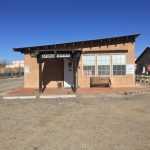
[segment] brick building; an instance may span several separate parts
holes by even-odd
[[[123,36],[92,40],[66,43],[50,45],[46,45],[30,47],[18,48],[14,48],[14,51],[23,53],[25,57],[24,58],[24,62],[25,66],[24,71],[24,88],[39,88],[41,92],[41,90],[47,88],[54,88],[59,87],[70,88],[77,89],[75,88],[91,87],[93,79],[96,79],[96,83],[100,83],[101,79],[109,79],[111,87],[131,87],[135,86],[135,72],[134,68],[135,62],[135,50],[134,52],[135,41],[139,34],[135,34],[133,35]]]

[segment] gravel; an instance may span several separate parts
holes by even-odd
[[[150,97],[149,93],[144,95],[133,96],[123,97],[107,97],[103,96],[95,98],[81,98],[73,99],[39,100],[0,100],[0,150],[98,150],[102,149],[107,150],[150,150]]]

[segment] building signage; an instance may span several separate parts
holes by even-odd
[[[133,64],[127,64],[126,67],[126,74],[134,74],[135,72],[135,65]]]
[[[50,58],[48,59],[57,58],[70,58],[71,56],[71,54],[42,54],[41,57],[43,59],[47,59]]]

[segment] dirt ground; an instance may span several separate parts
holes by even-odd
[[[0,150],[150,150],[150,95],[139,95],[137,96],[125,96],[121,98],[112,97],[110,98],[104,96],[97,98],[89,98],[61,100],[62,99],[54,100],[0,100]]]
[[[4,94],[12,90],[13,89],[23,87],[23,77],[19,77],[21,78],[14,78],[4,79],[0,79],[0,96],[6,95]]]

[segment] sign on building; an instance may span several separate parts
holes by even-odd
[[[47,59],[50,58],[48,59],[61,58],[70,58],[71,56],[71,54],[66,54],[68,53],[64,54],[66,53],[62,54],[42,54],[41,57],[43,59]]]
[[[127,64],[126,67],[126,74],[134,74],[135,72],[135,65],[133,64]]]

